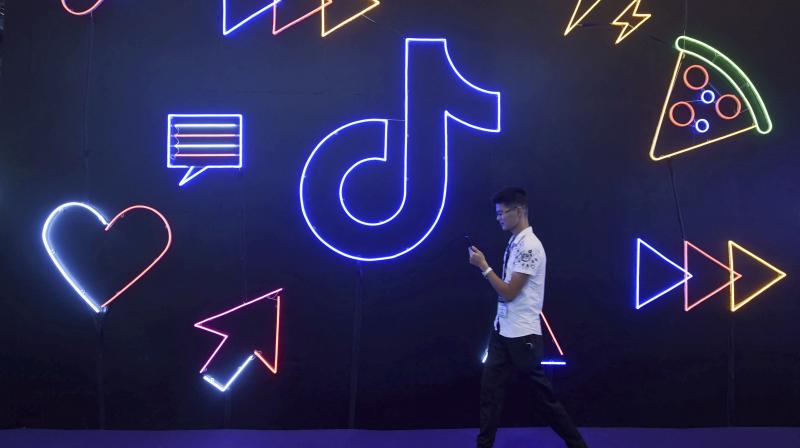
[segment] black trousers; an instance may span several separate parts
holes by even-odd
[[[551,385],[545,374],[541,364],[543,340],[541,335],[531,335],[515,338],[507,338],[493,330],[490,339],[487,357],[482,375],[480,405],[480,432],[477,438],[477,447],[488,448],[493,446],[502,410],[506,388],[512,372],[517,371],[523,375],[526,383],[530,385],[534,395],[532,403],[551,427],[566,443],[569,448],[587,448],[586,444],[563,406],[556,398]]]

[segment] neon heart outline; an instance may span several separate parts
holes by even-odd
[[[102,313],[106,311],[107,307],[149,271],[168,251],[172,242],[172,233],[168,221],[160,212],[153,208],[143,205],[133,205],[120,212],[109,221],[97,210],[88,204],[77,202],[68,202],[59,206],[50,213],[44,224],[42,231],[42,241],[49,256],[59,271],[70,285],[95,313]],[[143,209],[152,213],[159,217],[165,225],[167,232],[167,242],[161,253],[142,271],[101,305],[99,306],[77,282],[59,259],[49,237],[50,230],[56,217],[67,209],[73,207],[79,207],[91,212],[104,227],[104,231],[109,231],[114,224],[132,210]]]
[[[67,0],[61,0],[62,5],[65,10],[69,13],[76,16],[82,16],[90,14],[100,6],[105,0],[97,0],[95,4],[83,11],[77,11],[70,8],[67,4]]]

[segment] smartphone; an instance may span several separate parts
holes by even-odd
[[[466,244],[467,242],[467,247],[470,248],[474,246],[474,245],[470,237],[466,235],[464,237]]]

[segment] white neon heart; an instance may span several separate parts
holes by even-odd
[[[44,224],[42,231],[42,240],[48,254],[56,267],[70,285],[95,313],[101,313],[106,311],[108,305],[122,294],[143,276],[161,259],[171,246],[172,234],[168,221],[160,212],[150,207],[142,205],[135,205],[127,208],[119,213],[109,222],[101,213],[91,206],[83,203],[75,202],[69,202],[59,206],[50,213]],[[81,287],[59,259],[49,237],[50,230],[56,217],[67,209],[73,207],[79,207],[91,212],[104,227],[104,231],[110,230],[112,226],[128,212],[137,209],[141,209],[151,212],[161,219],[167,229],[167,241],[162,251],[146,268],[108,299],[100,305]]]

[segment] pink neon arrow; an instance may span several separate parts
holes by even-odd
[[[221,341],[200,370],[201,374],[205,373],[212,361],[230,336],[230,335],[210,327],[206,326],[207,323],[226,315],[230,314],[248,306],[263,300],[275,300],[277,308],[274,345],[274,359],[271,363],[265,358],[260,350],[254,349],[253,353],[273,374],[277,374],[278,370],[278,358],[280,326],[280,298],[279,293],[283,292],[280,288],[218,314],[214,315],[194,324],[194,327],[207,331],[222,337]]]

